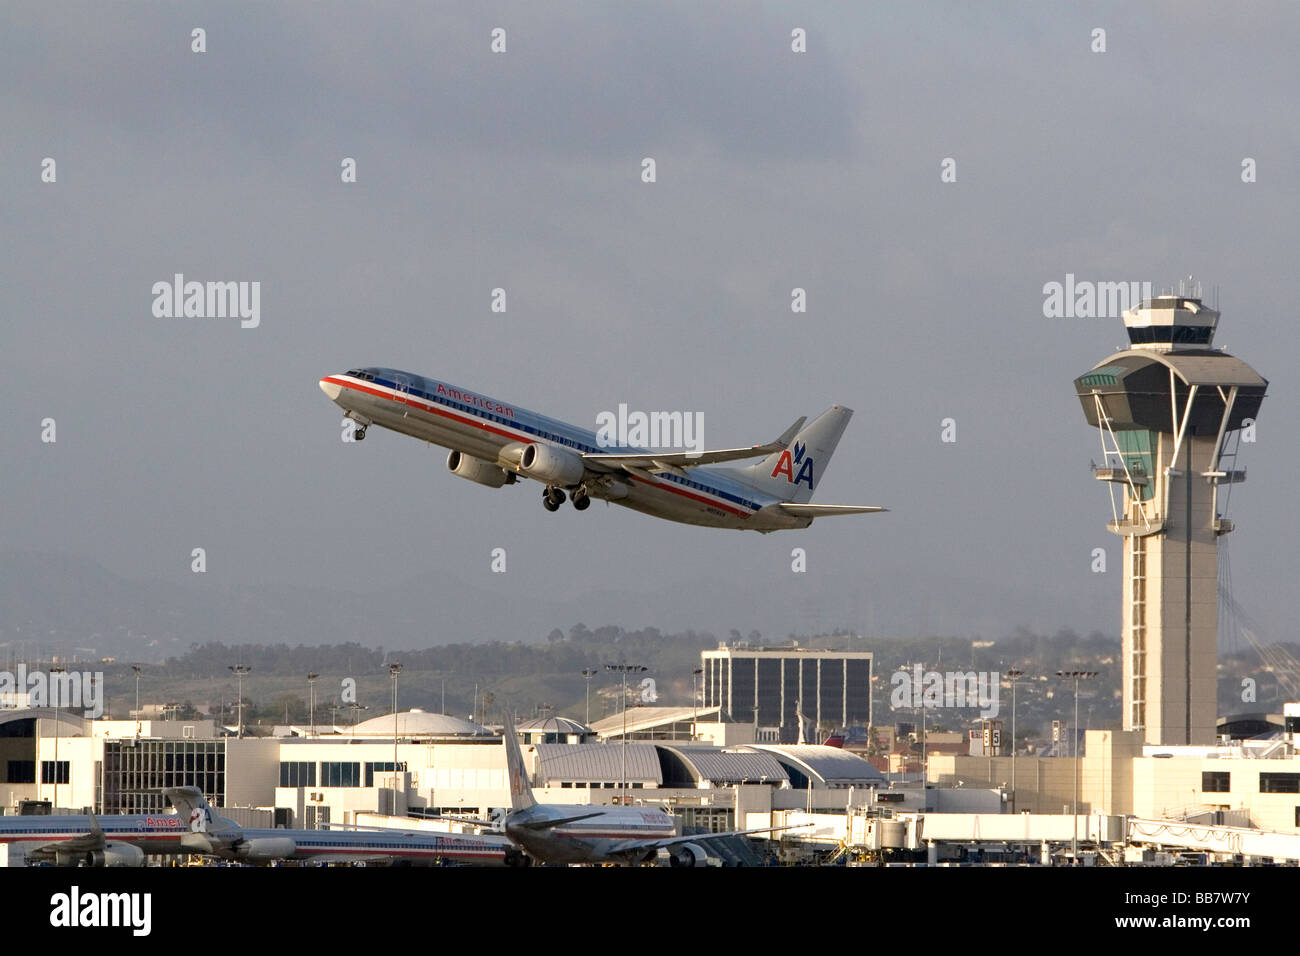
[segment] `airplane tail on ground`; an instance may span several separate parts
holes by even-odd
[[[536,805],[533,795],[529,776],[523,758],[518,738],[512,718],[507,707],[503,736],[506,749],[507,765],[507,775],[510,791],[512,811],[527,809]]]
[[[786,448],[771,454],[754,464],[735,469],[736,476],[747,484],[784,502],[805,503],[810,500],[853,413],[851,409],[836,404],[796,433]]]
[[[163,793],[176,809],[179,816],[188,821],[188,828],[191,832],[202,833],[218,833],[232,829],[238,829],[238,825],[233,821],[215,814],[198,788],[191,786],[182,786],[164,789]]]

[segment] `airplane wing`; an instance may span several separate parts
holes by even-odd
[[[427,818],[431,820],[438,820],[455,822],[469,825],[482,829],[493,829],[500,830],[500,821],[495,821],[485,820],[478,818],[471,818],[440,814],[439,816]]]
[[[511,824],[533,830],[540,830],[551,829],[572,823],[604,815],[603,809],[598,811],[556,819],[540,820],[522,824]]]
[[[516,825],[529,829],[538,830],[551,829],[602,815],[604,810],[556,819],[542,820]],[[483,829],[501,830],[499,822],[486,821],[479,819],[454,816],[444,814],[434,818],[429,818],[461,823]]]
[[[833,505],[789,502],[781,502],[777,506],[785,512],[794,516],[805,517],[823,517],[841,515],[885,512],[889,509],[877,506]]]
[[[24,854],[27,859],[39,862],[56,862],[60,853],[84,853],[106,850],[107,840],[93,815],[89,817],[90,831],[87,833],[26,848]]]
[[[765,456],[782,450],[788,446],[805,422],[807,417],[801,417],[772,443],[744,448],[721,449],[696,453],[682,452],[614,453],[609,454],[589,453],[582,456],[584,462],[616,470],[623,470],[633,474],[666,472],[685,477],[684,469],[705,465]]]
[[[734,837],[760,833],[769,833],[812,826],[812,823],[778,827],[765,827],[744,830],[685,835],[660,839],[630,840],[614,845],[608,852],[612,854],[632,853],[658,849],[684,843],[702,843],[717,839]]]

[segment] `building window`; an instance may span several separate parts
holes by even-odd
[[[322,787],[360,787],[360,762],[322,762],[320,772]]]
[[[370,788],[374,787],[374,777],[375,773],[390,773],[394,772],[394,764],[391,760],[387,762],[368,762],[365,767],[365,787]],[[406,762],[399,762],[397,765],[397,772],[406,772],[407,768]]]
[[[280,781],[279,786],[296,788],[301,787],[316,787],[316,766],[314,762],[280,762]]]
[[[23,760],[9,760],[7,771],[7,782],[11,784],[34,784],[36,780],[36,762]]]
[[[1300,773],[1261,773],[1259,781],[1259,793],[1300,793]]]
[[[66,784],[70,782],[70,762],[61,760],[57,762],[57,780],[56,778],[54,761],[41,761],[42,784]]]
[[[1209,793],[1225,793],[1230,792],[1230,773],[1226,771],[1204,771],[1202,775],[1202,791]]]

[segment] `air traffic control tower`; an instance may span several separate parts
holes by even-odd
[[[1143,732],[1148,743],[1160,745],[1202,745],[1215,743],[1217,710],[1218,538],[1234,527],[1220,512],[1222,486],[1245,480],[1245,472],[1233,468],[1243,427],[1254,423],[1268,383],[1245,362],[1211,346],[1220,314],[1195,297],[1162,294],[1122,313],[1131,346],[1104,359],[1074,383],[1088,423],[1099,430],[1103,459],[1094,476],[1110,487],[1113,520],[1107,528],[1123,538],[1123,729]]]

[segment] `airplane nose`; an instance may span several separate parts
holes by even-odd
[[[322,378],[319,383],[320,388],[331,401],[336,401],[341,393],[343,387],[332,382],[327,378]]]

